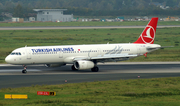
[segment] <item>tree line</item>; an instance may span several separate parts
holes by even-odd
[[[134,9],[142,9],[153,6],[150,4],[155,3],[160,3],[164,5],[171,6],[169,7],[175,8],[180,6],[180,0],[0,0],[0,9],[3,8],[12,8],[16,6],[18,4],[20,4],[25,7],[34,8],[62,8],[73,7],[84,8],[88,8],[98,10],[119,10],[127,8]]]
[[[120,16],[124,15],[128,16],[132,16],[137,15],[135,16],[156,15],[179,15],[180,11],[180,0],[0,0],[0,13],[2,12],[6,12],[13,13],[14,18],[15,17],[21,17],[23,18],[32,16],[36,16],[36,12],[33,11],[33,9],[63,9],[65,8],[69,10],[64,12],[66,14],[73,14],[77,16]],[[170,8],[165,10],[161,9],[162,8],[157,7],[156,3],[160,3],[165,6],[170,6]]]

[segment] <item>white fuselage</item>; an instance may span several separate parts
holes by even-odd
[[[156,44],[137,44],[129,43],[125,43],[123,44],[104,44],[84,45],[76,45],[56,46],[45,46],[29,47],[25,47],[19,48],[15,50],[9,55],[5,59],[7,63],[14,64],[26,65],[33,64],[73,64],[74,58],[85,58],[98,57],[111,54],[125,54],[138,55],[136,56],[142,55],[148,52],[149,52],[153,51],[151,50],[146,49],[149,47],[154,47],[154,48],[158,47],[162,47],[160,45]]]

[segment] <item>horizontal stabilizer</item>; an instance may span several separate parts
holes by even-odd
[[[145,49],[150,50],[154,50],[166,48],[173,47],[175,46],[162,46],[160,47],[148,47]]]
[[[145,49],[150,50],[154,50],[166,48],[173,47],[175,46],[163,46],[161,47],[148,47]]]
[[[163,46],[160,48],[168,48],[173,47],[175,46]]]

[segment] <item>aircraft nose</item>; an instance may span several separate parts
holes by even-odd
[[[5,59],[6,62],[8,63],[12,63],[12,61],[10,57],[11,56],[7,56]]]

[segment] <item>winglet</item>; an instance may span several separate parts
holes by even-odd
[[[154,42],[156,30],[158,21],[158,17],[154,17],[154,19],[153,17],[145,28],[143,32],[141,34],[137,41],[133,43],[140,44],[153,44]]]

